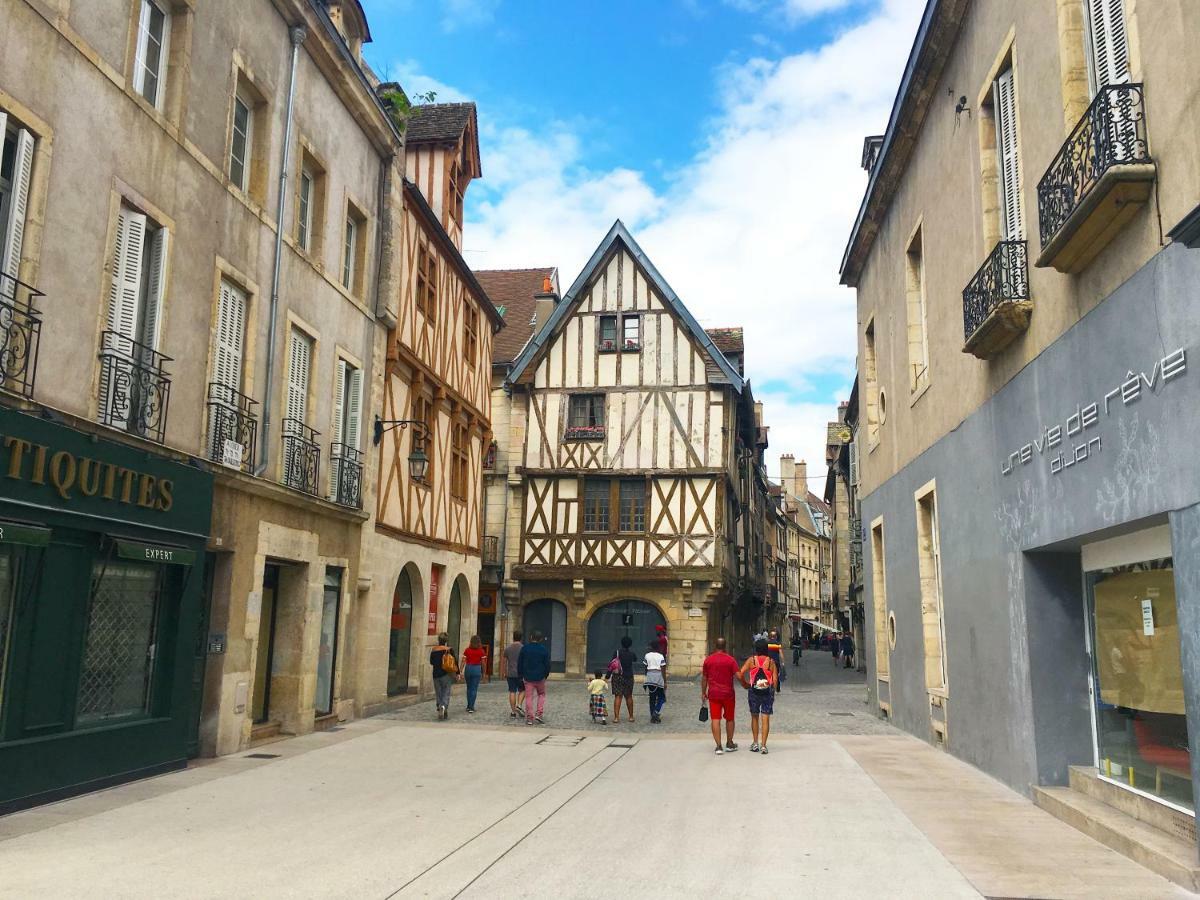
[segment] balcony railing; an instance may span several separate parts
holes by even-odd
[[[98,417],[101,423],[161,444],[164,440],[171,382],[164,366],[171,358],[118,332],[104,331],[101,335],[100,359],[101,363],[100,392]]]
[[[1039,227],[1042,252],[1038,265],[1051,265],[1063,271],[1078,271],[1099,251],[1137,204],[1146,201],[1154,174],[1153,161],[1148,150],[1142,84],[1124,84],[1102,87],[1038,184]],[[1070,246],[1081,225],[1099,211],[1099,219],[1095,228],[1083,230],[1077,247]]]
[[[965,350],[983,358],[991,358],[1027,328],[1031,314],[1026,241],[1001,241],[996,246],[962,292],[963,302]]]
[[[246,472],[251,472],[255,457],[258,421],[253,409],[257,402],[229,386],[214,382],[209,384],[207,405],[209,412],[209,459]]]
[[[320,463],[320,448],[317,442],[319,434],[299,420],[292,418],[282,419],[283,485],[313,495],[318,495],[318,487]]]
[[[487,535],[483,537],[482,560],[483,564],[488,565],[496,565],[500,563],[499,536]]]
[[[5,273],[0,273],[0,389],[28,398],[32,396],[36,373],[41,324],[40,312],[35,307],[35,299],[44,295],[31,286]]]
[[[343,443],[332,443],[330,463],[331,469],[331,498],[335,503],[356,509],[362,509],[362,452]]]

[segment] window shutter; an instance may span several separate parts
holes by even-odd
[[[351,371],[348,407],[345,411],[346,418],[343,442],[352,449],[358,450],[361,414],[361,406],[363,382],[363,374],[361,369],[352,369]]]
[[[857,441],[852,441],[849,446],[849,474],[851,486],[857,487],[859,483],[859,458]]]
[[[119,211],[107,323],[108,330],[114,331],[132,340],[136,339],[139,298],[141,285],[143,250],[147,217],[122,206]]]
[[[1123,0],[1085,0],[1087,5],[1093,87],[1095,91],[1111,84],[1121,84],[1129,81],[1129,58],[1127,33]]]
[[[332,431],[334,443],[344,443],[345,408],[344,403],[347,368],[347,362],[339,359],[336,365],[334,406],[333,411]]]
[[[1016,118],[1015,84],[1012,68],[1002,72],[993,85],[993,97],[997,139],[998,161],[1000,170],[1002,194],[1002,232],[1005,240],[1020,240],[1023,235],[1020,189],[1020,180]]]
[[[214,381],[240,392],[242,388],[244,326],[246,298],[240,290],[223,279],[220,286],[217,329],[213,373]]]
[[[12,179],[12,188],[6,232],[3,236],[3,245],[0,254],[0,271],[15,278],[19,276],[23,235],[26,219],[34,149],[34,138],[25,128],[17,131],[16,153]],[[4,140],[5,122],[0,120],[0,143]]]
[[[140,336],[136,339],[152,349],[158,350],[159,344],[159,327],[166,281],[166,270],[169,241],[169,233],[166,228],[159,227],[153,234],[150,247],[148,288],[146,293],[143,319],[140,329]]]
[[[306,418],[311,346],[309,340],[297,331],[293,330],[290,338],[288,384],[286,399],[285,418],[296,419],[302,423],[306,423]]]

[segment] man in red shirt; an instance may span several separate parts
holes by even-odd
[[[702,667],[701,689],[703,702],[709,703],[711,732],[716,746],[716,755],[737,750],[737,744],[733,741],[734,731],[735,695],[734,683],[740,668],[736,660],[726,652],[726,640],[722,637],[716,640],[715,651],[704,660]],[[721,741],[720,722],[723,717],[726,722],[727,739],[723,748]]]

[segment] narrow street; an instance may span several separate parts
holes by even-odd
[[[739,698],[738,753],[714,757],[706,727],[697,722],[698,685],[674,684],[661,726],[650,726],[641,707],[636,725],[602,726],[589,723],[582,683],[552,681],[545,728],[513,723],[501,684],[483,687],[476,715],[467,716],[457,690],[449,723],[435,722],[430,703],[198,764],[190,769],[0,818],[0,898],[68,898],[82,893],[103,897],[608,897],[646,892],[669,897],[697,895],[815,896],[836,887],[836,896],[906,898],[1007,897],[1070,898],[1163,898],[1188,894],[1052,818],[990,778],[867,714],[862,676],[831,665],[828,654],[812,653],[794,670],[778,703],[769,758],[750,753],[744,701]]]

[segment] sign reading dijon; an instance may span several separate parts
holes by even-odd
[[[55,492],[62,501],[70,501],[75,495],[106,500],[122,504],[133,504],[144,509],[169,512],[174,502],[174,481],[111,462],[93,458],[12,435],[0,437],[0,471],[8,479],[46,486]]]

